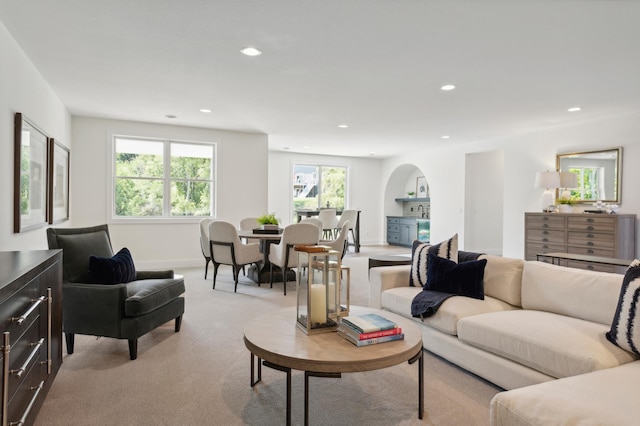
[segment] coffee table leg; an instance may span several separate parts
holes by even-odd
[[[410,365],[411,364],[415,363],[416,359],[418,362],[418,411],[419,419],[423,419],[424,403],[424,366],[423,347],[421,350],[412,358],[408,361]]]
[[[317,372],[305,371],[304,397],[304,406],[305,426],[309,425],[309,377],[322,377],[337,378],[341,378],[341,373],[327,373]]]
[[[251,383],[251,387],[254,387],[257,383],[261,381],[261,360],[258,356],[258,364],[257,362],[258,368],[258,376],[257,380],[254,381],[254,363],[255,365],[254,359],[254,355],[255,354],[251,353],[251,360],[250,358],[251,364],[251,379],[250,377]]]
[[[289,426],[291,425],[291,386],[292,382],[291,377],[291,368],[283,367],[263,360],[263,365],[277,370],[282,371],[287,373],[286,408],[286,425]]]

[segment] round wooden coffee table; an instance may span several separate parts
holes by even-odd
[[[296,326],[296,307],[286,308],[252,320],[244,328],[244,343],[251,353],[251,387],[255,386],[261,379],[261,366],[264,365],[287,373],[287,425],[291,424],[291,369],[305,371],[305,424],[308,424],[308,380],[309,376],[322,377],[341,377],[342,373],[369,371],[394,366],[406,361],[412,363],[418,361],[418,416],[422,420],[423,412],[423,378],[422,335],[420,329],[410,320],[389,312],[366,307],[350,306],[352,316],[367,313],[377,313],[398,324],[402,329],[405,336],[404,340],[357,347],[334,332],[308,335]],[[255,357],[257,357],[257,380],[254,380]]]

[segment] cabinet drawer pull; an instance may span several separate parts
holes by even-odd
[[[546,216],[543,216],[542,219],[544,221],[546,221],[550,219]]]
[[[587,267],[587,269],[592,270],[594,269],[593,265],[589,264]]]
[[[589,226],[588,225],[587,230],[591,230],[590,231],[594,229],[593,226]]]
[[[45,296],[42,296],[37,299],[31,301],[33,302],[29,309],[22,315],[18,317],[13,317],[12,316],[11,321],[16,323],[20,326],[36,308],[46,299]]]
[[[21,418],[16,422],[10,422],[8,426],[20,426],[24,425],[29,414],[32,408],[38,397],[38,396],[44,385],[44,381],[41,381],[38,386],[34,386],[29,388],[30,391],[36,391],[32,397]]]
[[[544,223],[546,224],[543,224],[543,226],[544,228],[548,228],[548,224]]]
[[[586,237],[589,238],[594,238],[594,235],[592,234],[587,234]]]
[[[40,348],[44,342],[44,338],[42,338],[36,343],[29,344],[34,347],[29,356],[22,366],[19,369],[10,371],[10,374],[15,374],[17,378],[20,378],[24,373],[28,367],[34,357],[37,355]]]
[[[544,250],[545,249],[548,249],[549,248],[548,245],[543,245]]]
[[[548,239],[547,238],[543,238],[542,241],[547,242],[548,242]]]
[[[545,230],[546,231],[541,232],[545,235],[548,235],[549,233],[549,232]]]
[[[595,244],[591,241],[590,241],[586,243],[588,244],[586,245],[592,246]]]
[[[589,222],[593,222],[595,220],[592,218],[587,218],[588,223]]]
[[[588,249],[587,252],[591,254],[595,253],[594,252],[594,250],[592,249]]]

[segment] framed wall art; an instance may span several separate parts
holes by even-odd
[[[423,176],[419,176],[421,177],[417,177],[416,188],[416,197],[419,198],[425,198],[429,196],[428,193],[428,186],[426,178]]]
[[[15,113],[14,154],[14,234],[45,226],[48,222],[48,136],[21,113]]]
[[[70,150],[57,140],[51,138],[49,142],[49,213],[49,224],[59,223],[69,219],[69,181],[70,159]]]

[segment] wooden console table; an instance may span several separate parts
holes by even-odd
[[[552,252],[550,253],[536,254],[538,261],[544,261],[545,258],[549,258],[552,264],[563,266],[575,267],[583,269],[594,270],[605,272],[611,272],[624,273],[633,260],[620,259],[598,256],[576,254],[556,252]]]

